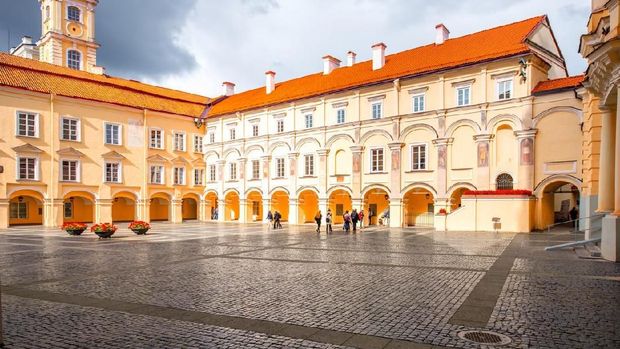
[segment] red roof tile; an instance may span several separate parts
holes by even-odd
[[[574,88],[580,86],[583,81],[584,81],[585,77],[584,75],[579,75],[575,76],[544,81],[539,82],[532,91],[532,94],[538,94],[557,90]]]

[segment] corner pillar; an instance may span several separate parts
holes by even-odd
[[[598,201],[598,207],[597,212],[602,212],[606,213],[614,211],[614,206],[615,180],[614,175],[615,145],[616,119],[607,109],[602,115],[601,139],[600,148],[599,188]]]
[[[170,221],[173,223],[182,223],[183,219],[182,210],[182,204],[183,200],[181,199],[172,199],[171,202],[171,208]]]
[[[139,199],[141,200],[137,200],[136,205],[137,205],[136,210],[136,216],[138,220],[141,220],[146,222],[150,222],[150,204],[151,200],[149,199]]]
[[[298,201],[299,200],[295,197],[296,198],[289,197],[289,208],[288,223],[291,224],[299,224],[298,211],[299,213]]]
[[[241,223],[247,223],[247,218],[248,214],[247,209],[248,209],[247,204],[247,199],[245,198],[239,198],[239,205],[238,222]]]
[[[0,199],[0,229],[4,229],[8,228],[9,224],[9,208],[10,204],[8,199]]]
[[[403,201],[400,197],[393,198],[391,197],[389,201],[389,205],[390,209],[389,214],[389,226],[394,228],[398,228],[403,227],[403,209],[402,205]]]
[[[112,223],[112,199],[96,199],[95,202],[96,207],[95,208],[95,219],[97,223]]]

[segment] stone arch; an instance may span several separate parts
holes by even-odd
[[[494,117],[487,122],[486,129],[492,131],[494,130],[504,122],[508,122],[514,131],[519,131],[524,129],[523,124],[517,116],[513,114],[501,114]]]
[[[463,126],[468,126],[474,129],[474,131],[480,132],[482,130],[481,129],[480,125],[476,122],[472,120],[466,119],[461,119],[451,124],[446,130],[444,136],[447,138],[451,138],[454,132],[458,127]]]
[[[247,196],[253,192],[257,192],[261,195],[263,195],[263,190],[257,187],[250,187],[246,189],[245,194],[244,192],[246,199],[247,197]]]
[[[269,196],[272,196],[275,192],[279,191],[283,191],[284,192],[288,195],[290,195],[290,193],[288,189],[282,186],[277,186],[273,188],[269,191]]]
[[[95,192],[87,190],[76,190],[70,189],[68,190],[64,189],[63,192],[62,196],[63,198],[69,196],[81,196],[89,199],[94,202],[95,200],[99,199],[99,196],[97,192]],[[70,195],[70,194],[74,194],[75,195]],[[87,194],[88,195],[83,195],[83,194]]]
[[[234,192],[241,197],[240,194],[240,192],[235,188],[230,188],[226,189],[223,193],[223,197],[226,197],[229,193]]]
[[[214,150],[209,150],[203,155],[204,159],[206,159],[211,155],[215,155],[218,160],[220,159],[220,156],[218,152]]]
[[[320,194],[320,193],[319,189],[313,186],[302,186],[298,188],[296,192],[296,196],[298,196],[304,191],[308,190],[312,191],[318,195]]]
[[[543,194],[546,187],[550,184],[557,182],[565,182],[576,186],[581,191],[582,181],[574,176],[562,174],[558,174],[556,175],[552,175],[544,179],[537,184],[534,189],[533,195],[537,197],[537,198],[541,198]]]
[[[408,134],[416,129],[420,128],[428,130],[435,134],[435,138],[439,138],[439,135],[437,131],[433,126],[426,124],[415,124],[407,127],[401,131],[399,139],[400,142],[403,142]]]
[[[413,182],[401,190],[401,195],[403,195],[413,189],[419,188],[427,190],[435,196],[437,196],[437,193],[435,189],[430,185],[426,183],[422,182]]]
[[[217,190],[213,189],[208,189],[207,191],[206,189],[201,197],[202,200],[206,200],[206,197],[211,194],[214,194],[217,198],[218,194]]]
[[[248,146],[245,150],[245,156],[247,157],[249,153],[255,150],[259,150],[263,155],[264,153],[264,149],[261,145],[255,144]]]
[[[536,128],[537,124],[545,117],[551,114],[558,112],[565,112],[574,114],[577,118],[579,123],[583,123],[583,111],[577,108],[568,106],[556,106],[541,112],[533,118],[533,124],[532,128]]]
[[[269,155],[271,155],[275,149],[281,146],[285,146],[288,150],[290,153],[291,149],[291,148],[289,144],[285,142],[279,141],[281,142],[276,142],[269,147]]]
[[[95,219],[95,203],[97,199],[97,195],[87,190],[70,190],[63,194],[63,222],[73,222],[92,223]]]
[[[342,133],[344,134],[338,134],[330,137],[325,146],[326,148],[330,148],[336,141],[341,140],[341,139],[350,141],[353,144],[355,144],[355,141],[353,137],[348,134]]]
[[[184,220],[194,220],[198,219],[199,213],[200,197],[201,196],[193,192],[189,192],[182,195],[182,202],[181,206],[182,218]]]
[[[460,188],[466,188],[469,190],[477,190],[477,187],[474,185],[468,182],[457,182],[449,187],[447,191],[447,195],[448,197],[452,195],[454,191]]]
[[[382,184],[374,183],[372,184],[370,184],[364,187],[361,192],[361,196],[363,197],[370,191],[374,189],[380,189],[385,191],[386,193],[391,194],[391,192],[388,186]]]
[[[393,141],[393,137],[392,136],[388,131],[381,129],[374,129],[365,133],[361,136],[359,144],[363,145],[367,140],[373,136],[377,135],[381,135],[387,138],[389,142]]]
[[[241,157],[241,152],[236,148],[231,148],[224,151],[222,158],[223,157],[225,160],[230,154],[234,153],[237,153],[238,157]]]
[[[297,142],[295,149],[295,151],[299,151],[301,148],[301,147],[307,143],[312,143],[316,144],[319,149],[321,146],[320,141],[313,137],[306,137]]]
[[[343,190],[350,194],[351,195],[353,194],[352,190],[348,187],[343,185],[334,185],[328,189],[326,193],[328,197],[334,192],[338,190]]]
[[[44,204],[45,196],[38,190],[21,188],[21,189],[13,191],[9,196],[9,206],[16,204],[18,213],[16,217],[11,217],[7,210],[8,226],[19,225],[40,225],[44,223],[46,217],[45,216]]]
[[[45,193],[36,188],[20,187],[22,188],[15,189],[9,192],[8,195],[8,199],[12,199],[19,196],[31,196],[39,200],[40,200],[42,204],[47,197]]]
[[[135,220],[137,213],[137,205],[138,195],[130,191],[120,190],[112,195],[112,222],[122,222],[131,221]]]
[[[172,200],[174,196],[170,193],[162,191],[158,191],[160,192],[155,192],[150,195],[149,216],[152,221],[166,221],[170,220],[171,216],[172,204]]]
[[[120,188],[112,192],[111,195],[112,198],[119,196],[130,198],[133,200],[138,200],[141,198],[139,192],[136,192]]]

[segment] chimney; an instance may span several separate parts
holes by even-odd
[[[32,45],[32,37],[28,36],[23,36],[21,40],[21,43],[25,45]]]
[[[275,89],[275,77],[276,73],[272,71],[268,71],[265,73],[266,77],[266,93],[268,94],[272,93]]]
[[[333,70],[340,67],[340,65],[341,61],[333,56],[327,55],[323,57],[322,56],[323,61],[323,65],[324,71],[323,69],[323,74],[326,75],[330,74]]]
[[[356,53],[352,51],[348,51],[347,56],[347,66],[353,66],[356,62]]]
[[[372,46],[372,68],[373,70],[377,70],[383,67],[385,63],[385,50],[387,46],[383,43],[382,42],[376,44]]]
[[[223,82],[222,85],[222,95],[225,96],[230,96],[234,95],[234,92],[235,84],[231,82]]]
[[[104,67],[100,66],[93,66],[90,68],[90,72],[94,74],[101,75],[105,75],[105,74],[106,71]]]
[[[441,23],[436,25],[436,36],[435,43],[436,45],[440,45],[444,43],[445,41],[449,39],[449,31],[445,25]]]

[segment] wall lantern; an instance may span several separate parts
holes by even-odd
[[[24,199],[23,196],[19,196],[18,198],[18,202],[21,202],[19,203],[23,202]]]
[[[428,200],[430,198],[430,194],[427,193],[425,196],[426,199]]]
[[[201,128],[204,124],[204,118],[195,117],[194,119],[194,123],[197,129]]]

